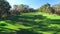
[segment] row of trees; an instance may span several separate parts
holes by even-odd
[[[20,5],[16,5],[18,6],[14,8],[15,10],[18,9],[17,11],[21,13],[21,12],[25,13],[30,12],[37,12],[38,11],[47,13],[52,14],[56,14],[60,15],[60,3],[58,4],[52,5],[52,6],[48,3],[45,4],[39,8],[37,9],[29,8],[29,6],[27,5],[22,5],[24,4]],[[15,11],[14,10],[14,12],[15,12]]]
[[[37,12],[37,9],[29,8],[29,6],[27,5],[22,5],[24,4],[18,5],[14,5],[14,9],[10,10],[11,7],[9,3],[5,0],[0,0],[0,18],[3,17],[7,17],[13,15],[18,15],[22,13],[33,12]],[[58,14],[60,15],[60,3],[52,6],[48,3],[45,4],[38,9],[38,11],[43,12],[50,13],[48,14],[52,13],[53,15],[53,13]]]
[[[43,12],[49,13],[50,15],[50,13],[55,14],[59,14],[60,16],[60,4],[57,4],[52,6],[48,3],[45,4],[38,9],[38,11]]]
[[[10,10],[11,7],[9,3],[5,0],[0,0],[0,20],[2,17],[6,18],[4,17],[9,17],[15,15],[13,16],[17,15],[20,15],[21,13],[34,12],[36,10],[32,8],[31,7],[30,9],[28,5],[22,5],[24,4],[18,5],[14,5],[14,9]]]
[[[11,10],[10,11],[11,14],[14,15],[20,15],[22,13],[34,12],[35,12],[37,11],[33,8],[29,8],[29,6],[27,5],[22,4],[20,5],[14,5],[13,9]]]
[[[6,0],[0,0],[0,18],[5,17],[12,15],[17,15],[21,13],[22,12],[33,12],[35,10],[33,8],[29,8],[29,6],[27,5],[23,5],[23,4],[19,6],[19,5],[17,5],[18,7],[15,8],[14,6],[14,9],[10,10],[11,6],[9,4]],[[21,8],[21,6],[22,6],[22,7]]]

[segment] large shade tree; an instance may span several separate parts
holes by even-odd
[[[11,7],[7,1],[5,0],[0,0],[0,18],[1,18],[8,15],[9,13],[9,11]]]
[[[46,12],[50,9],[50,5],[51,4],[47,3],[45,4],[41,7],[40,8],[39,10],[42,12]]]
[[[41,12],[52,13],[54,13],[54,10],[49,3],[44,4],[41,8],[40,6],[39,10]]]

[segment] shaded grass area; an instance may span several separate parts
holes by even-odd
[[[45,15],[45,17],[43,14],[39,14],[31,13],[32,14],[28,13],[30,14],[27,13],[25,14],[23,14],[19,16],[15,16],[10,18],[2,19],[0,19],[0,21],[3,21],[1,22],[5,21],[6,23],[0,25],[1,30],[3,30],[4,32],[4,28],[6,32],[7,31],[9,30],[10,32],[10,29],[12,33],[14,30],[16,34],[60,34],[59,31],[60,33],[60,26],[59,28],[60,24],[60,19],[50,19],[53,18],[53,16],[50,15],[51,17]],[[12,34],[14,34],[13,32]],[[48,17],[50,18],[47,18]],[[55,18],[56,17],[54,17],[54,18]],[[57,18],[58,18],[58,17],[57,16]],[[5,26],[5,24],[6,24],[6,25]],[[7,24],[8,24],[8,25],[7,26]],[[0,30],[0,32],[1,32],[1,31]]]

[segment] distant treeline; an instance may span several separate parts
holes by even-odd
[[[55,14],[60,15],[60,3],[55,5],[52,5],[52,6],[48,3],[44,4],[44,5],[37,9],[31,8],[27,5],[22,4],[18,5],[14,5],[12,10],[11,7],[9,3],[5,0],[0,0],[0,18],[5,17],[7,17],[19,15],[22,13],[26,13],[33,12],[43,12],[51,14]]]
[[[11,10],[9,11],[12,12],[14,14],[24,13],[33,12],[43,12],[51,14],[55,14],[60,15],[60,4],[56,4],[51,6],[49,3],[47,3],[45,4],[39,8],[35,9],[33,8],[29,8],[29,6],[27,5],[22,4],[20,5],[14,5],[14,8]]]
[[[52,5],[52,6],[48,3],[45,4],[39,8],[38,7],[38,11],[43,12],[45,12],[51,14],[56,14],[60,15],[60,3],[58,4]]]

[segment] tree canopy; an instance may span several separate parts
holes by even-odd
[[[7,1],[5,0],[0,0],[0,16],[1,18],[3,14],[8,14],[11,7]]]

